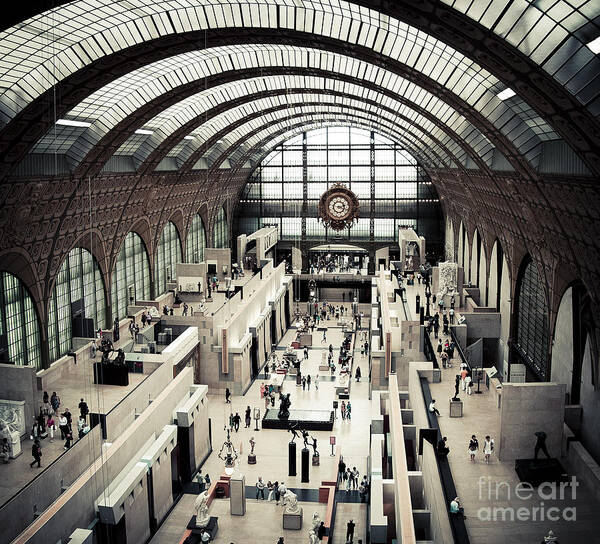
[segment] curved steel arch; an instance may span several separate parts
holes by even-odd
[[[168,137],[156,148],[149,154],[138,170],[141,174],[152,171],[167,154],[172,147],[203,122],[241,104],[272,96],[287,96],[306,93],[311,95],[338,96],[348,98],[355,98],[369,104],[376,104],[389,111],[389,107],[378,104],[375,100],[360,97],[345,92],[314,88],[283,88],[237,98],[210,110],[205,114],[201,114],[192,118]],[[446,125],[439,123],[438,119],[425,110],[417,106],[413,109],[424,118],[429,121],[442,131],[465,152],[482,171],[489,171],[487,164],[482,160],[477,152],[459,135],[453,131]],[[224,133],[219,132],[201,144],[207,148],[217,141]],[[410,101],[405,99],[405,103],[410,105]],[[402,119],[405,115],[398,114]]]
[[[374,116],[377,112],[362,108],[350,107],[344,104],[334,104],[314,102],[316,103],[284,104],[279,106],[260,111],[243,119],[238,123],[234,123],[226,127],[220,132],[216,133],[211,139],[214,146],[215,138],[221,138],[236,132],[241,133],[241,128],[250,121],[257,119],[259,123],[262,117],[270,113],[283,112],[283,116],[279,118],[276,122],[284,122],[291,114],[286,114],[286,112],[294,110],[301,110],[307,107],[321,107],[325,108],[325,112],[335,109],[355,111],[361,111],[369,116]],[[236,142],[230,145],[230,148],[225,150],[215,162],[219,165],[227,158],[231,152],[230,149],[237,150],[244,141],[244,137],[247,141],[252,137],[252,132],[242,133]],[[197,161],[204,154],[205,150],[211,150],[208,144],[206,149],[202,149],[190,156],[181,168],[182,171],[189,171]],[[443,144],[435,139],[436,138],[429,135],[427,137],[437,146],[458,166],[460,163],[454,154]],[[403,134],[394,132],[396,128],[392,123],[389,125],[395,135],[395,139],[402,142],[404,141]],[[409,134],[418,140],[421,136],[402,126],[404,133]],[[390,119],[373,117],[377,121],[384,121],[390,124]],[[417,144],[410,137],[409,139],[413,145]],[[260,126],[265,128],[264,121]],[[374,107],[378,107],[375,103]]]
[[[333,52],[347,53],[400,75],[439,96],[466,117],[475,120],[475,126],[484,127],[484,131],[513,165],[515,169],[528,176],[536,175],[506,136],[483,116],[464,101],[434,80],[392,59],[385,59],[364,47],[348,43],[340,44],[333,40],[319,39],[319,45]],[[4,130],[0,141],[5,167],[9,167],[30,147],[32,139],[38,140],[40,132],[32,131],[30,127],[32,120],[36,127],[47,128],[49,124],[43,106],[44,94],[37,101],[20,113],[18,117],[29,120],[27,132],[19,123],[14,124],[15,132]],[[259,35],[244,35],[239,30],[234,37],[226,32],[211,31],[211,39],[219,43],[242,43],[270,42],[274,43],[287,42],[292,38],[295,45],[310,47],[315,45],[315,40],[301,33],[284,33],[270,29],[268,33],[264,31]],[[67,78],[61,89],[62,97],[61,106],[57,110],[57,114],[62,116],[69,106],[78,102],[86,83],[98,88],[98,82],[111,80],[104,71],[77,86],[75,91],[75,79],[79,80],[85,73],[76,74]],[[136,55],[154,59],[168,56],[158,46],[161,40],[157,41],[150,54],[143,47],[155,43],[151,42],[128,49],[132,56],[131,61],[114,68],[123,72],[129,71]],[[169,49],[170,54],[175,50],[190,50],[190,42],[182,40],[178,42],[176,37],[172,37]],[[110,60],[117,62],[121,60],[104,57],[102,65],[110,64]],[[19,139],[18,146],[13,139]]]
[[[121,122],[98,143],[88,154],[82,163],[76,170],[77,175],[94,175],[135,129],[140,127],[153,118],[158,108],[171,105],[191,96],[197,92],[197,82],[180,86],[158,97],[145,105],[136,112],[135,116],[128,117]],[[456,140],[464,139],[448,125],[441,121],[434,115],[423,107],[395,92],[365,79],[360,80],[344,74],[330,72],[320,69],[287,67],[271,68],[267,77],[288,76],[296,75],[329,79],[363,87],[383,95],[401,103],[440,126]],[[265,69],[261,68],[249,69],[229,72],[222,74],[218,77],[210,77],[204,82],[207,90],[232,81],[255,78],[265,74]],[[477,157],[476,162],[480,169],[487,170],[484,160],[479,157],[479,153],[465,140],[463,146],[468,146]],[[180,132],[180,138],[195,127],[194,123],[187,122],[184,131]],[[234,106],[243,101],[243,97],[233,101]],[[219,107],[214,109],[215,115],[223,110]],[[476,125],[467,120],[476,132]],[[274,93],[264,91],[265,97]],[[466,118],[453,109],[456,114]],[[202,119],[203,115],[197,117]]]
[[[246,141],[250,144],[253,138],[259,138],[260,134],[266,131],[277,130],[278,125],[281,125],[294,119],[304,119],[317,115],[323,115],[323,119],[332,118],[355,119],[364,121],[367,125],[379,127],[378,131],[386,135],[393,140],[398,140],[398,136],[385,124],[380,120],[341,111],[337,113],[332,112],[325,115],[319,112],[312,114],[311,112],[295,114],[260,125],[258,128],[249,133],[243,134],[235,141],[230,144],[230,149],[235,149],[239,148],[240,143]],[[445,161],[435,150],[415,148],[413,143],[408,144],[405,140],[399,140],[405,145],[410,149],[412,154],[420,160],[423,165],[430,166],[437,164],[447,168]],[[229,157],[231,153],[229,149],[223,152],[214,162],[209,168],[209,173],[218,170],[220,165]],[[242,156],[246,157],[246,161],[251,155],[246,152],[242,152]]]
[[[407,23],[439,40],[446,42],[462,54],[473,58],[492,73],[500,73],[499,77],[506,83],[515,83],[518,91],[551,115],[560,114],[563,119],[582,119],[583,134],[589,129],[597,135],[597,123],[594,131],[594,120],[586,109],[584,100],[578,101],[553,76],[541,69],[544,59],[555,52],[551,50],[537,62],[503,38],[503,33],[497,31],[496,24],[506,14],[504,10],[497,11],[496,18],[489,19],[489,12],[497,7],[481,10],[476,3],[470,3],[466,9],[459,3],[457,9],[434,0],[421,0],[417,5],[411,0],[355,0],[350,4],[366,7]],[[37,15],[46,10],[62,6],[68,0],[32,0],[29,2],[15,6],[15,12],[6,14],[0,28]],[[575,12],[575,8],[564,0],[558,0],[552,8],[560,7],[559,13]],[[573,41],[575,28],[567,27],[566,35]],[[580,13],[572,13],[585,22]],[[487,24],[482,24],[484,12]],[[526,8],[533,11],[533,4]],[[594,16],[589,15],[588,21]],[[557,124],[562,124],[558,118]]]

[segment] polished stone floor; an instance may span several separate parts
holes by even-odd
[[[573,499],[570,488],[565,489],[564,500],[541,498],[536,493],[528,500],[521,500],[514,495],[519,480],[514,469],[514,462],[501,462],[493,453],[489,464],[485,463],[483,453],[479,452],[473,464],[466,453],[471,434],[476,434],[481,447],[486,435],[490,435],[498,443],[500,428],[500,413],[497,407],[494,394],[482,383],[480,389],[484,393],[468,395],[460,390],[460,397],[464,404],[464,414],[462,418],[448,418],[449,399],[454,393],[454,379],[460,364],[460,360],[457,356],[452,360],[453,368],[443,370],[441,383],[430,383],[430,389],[441,415],[438,420],[442,434],[447,437],[450,450],[448,458],[456,488],[467,517],[466,526],[472,544],[537,544],[551,528],[563,543],[600,543],[598,514],[600,506],[595,500],[584,482],[580,482]],[[407,300],[412,303],[417,292],[424,296],[423,286],[407,286]],[[515,517],[518,508],[524,508],[523,515],[536,516],[536,520],[520,520]],[[547,518],[550,508],[558,508],[559,522]],[[565,521],[561,516],[566,513],[569,518],[572,512],[570,508],[575,508],[576,521]],[[432,332],[431,340],[434,347],[437,342]],[[549,515],[553,516],[558,513],[554,509]],[[509,519],[514,510],[515,520]],[[440,338],[446,339],[440,330]]]
[[[320,466],[310,466],[310,482],[301,482],[300,459],[301,439],[297,447],[297,476],[288,476],[288,444],[292,435],[284,430],[262,429],[256,432],[254,420],[249,430],[244,427],[244,413],[247,406],[264,411],[264,402],[260,397],[260,385],[264,380],[258,378],[243,397],[232,397],[232,404],[226,404],[223,395],[209,395],[209,412],[212,428],[213,452],[202,468],[202,473],[208,473],[213,481],[223,472],[223,462],[217,455],[225,437],[230,413],[239,413],[243,420],[238,433],[232,432],[233,442],[239,454],[239,470],[245,475],[247,487],[254,486],[259,475],[266,481],[284,481],[287,487],[317,491],[322,480],[331,480],[338,470],[331,453],[330,436],[334,436],[348,466],[358,468],[361,480],[367,468],[370,418],[369,383],[363,379],[358,383],[353,380],[350,400],[352,408],[351,420],[342,420],[338,409],[333,431],[310,431],[311,436],[317,438],[320,455]],[[261,542],[274,543],[283,535],[286,543],[306,543],[308,539],[308,522],[314,511],[324,511],[325,506],[316,502],[304,503],[304,526],[301,531],[283,530],[281,508],[266,501],[257,501],[249,488],[246,514],[243,518],[229,515],[229,500],[215,501],[211,507],[211,516],[218,512],[220,528],[216,543],[252,544]],[[309,349],[309,359],[302,362],[302,375],[310,374],[313,380],[310,389],[303,390],[292,380],[284,380],[284,393],[290,393],[292,408],[300,410],[331,409],[336,392],[329,372],[319,372],[321,353],[331,343],[337,352],[343,337],[341,328],[334,327],[335,321],[328,321],[327,343],[321,344],[322,332],[315,331],[313,337],[314,348]],[[178,543],[192,512],[193,495],[185,495],[152,540],[152,544]],[[346,522],[352,518],[356,524],[354,543],[359,537],[366,543],[366,504],[357,502],[339,502],[333,543],[345,544]],[[247,464],[248,442],[252,436],[256,442],[257,465]],[[368,360],[361,357],[358,347],[355,365],[361,366],[363,375],[368,374]],[[294,336],[289,330],[280,343],[280,347],[286,347]],[[319,374],[318,391],[313,379]],[[299,357],[303,357],[302,351],[298,350]]]

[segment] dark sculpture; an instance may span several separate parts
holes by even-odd
[[[458,400],[459,393],[460,375],[455,375],[455,394],[452,400]]]
[[[124,365],[125,363],[125,354],[124,352],[120,347],[117,351],[117,355],[113,362],[114,364],[119,365]]]
[[[312,446],[314,451],[313,455],[315,456],[319,456],[319,452],[317,450],[317,439],[313,437],[312,438],[313,441]]]
[[[290,425],[288,432],[291,432],[292,434],[292,438],[291,443],[294,443],[296,438],[299,438],[298,432],[296,430],[296,425]]]
[[[102,338],[101,344],[99,348],[98,348],[101,353],[102,351],[102,355],[101,362],[104,363],[109,363],[109,354],[114,351],[112,341],[107,338]]]
[[[551,458],[547,450],[545,442],[546,442],[547,435],[544,431],[539,431],[534,433],[537,438],[536,445],[535,443],[534,457],[537,461],[539,451],[541,450],[546,456],[547,458]]]
[[[308,444],[309,434],[307,430],[301,430],[301,433],[303,438],[304,444],[304,448],[308,448]]]
[[[281,392],[279,398],[280,402],[280,406],[278,416],[279,419],[285,419],[289,418],[289,409],[291,405],[290,394],[284,395]]]

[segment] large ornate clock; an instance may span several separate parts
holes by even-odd
[[[319,219],[325,226],[334,230],[340,231],[351,226],[353,222],[358,220],[359,210],[359,204],[358,199],[354,193],[344,185],[340,183],[336,183],[321,196],[319,204]]]

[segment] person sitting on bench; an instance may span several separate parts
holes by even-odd
[[[437,445],[437,452],[440,457],[446,457],[448,454],[450,450],[446,445],[447,437],[442,437],[444,438],[440,439]]]
[[[451,515],[462,516],[463,519],[466,519],[466,516],[464,516],[464,509],[460,506],[460,502],[458,497],[456,497],[451,501],[450,506],[450,513]]]

